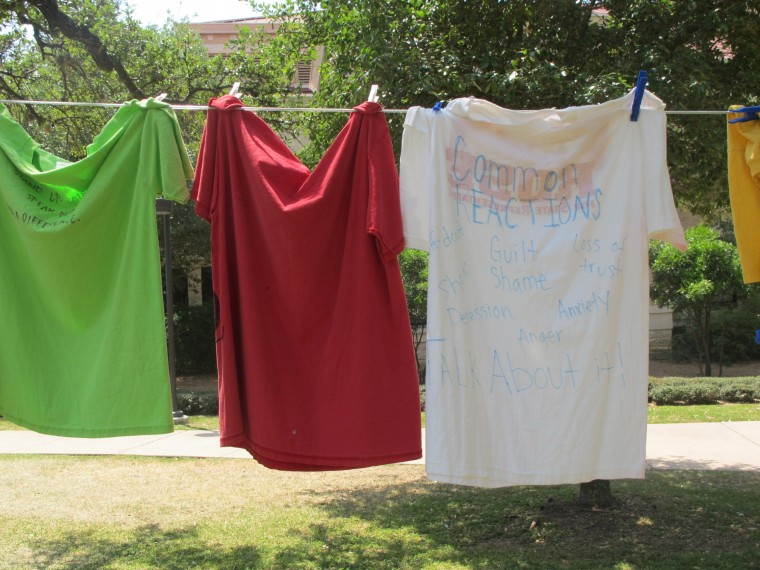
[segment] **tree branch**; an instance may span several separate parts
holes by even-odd
[[[120,60],[110,55],[103,44],[100,38],[85,26],[80,25],[60,9],[57,0],[28,0],[28,3],[38,9],[47,22],[50,32],[57,32],[69,39],[80,43],[88,53],[99,69],[108,72],[115,72],[132,97],[139,99],[145,98],[143,91],[138,88]]]
[[[0,76],[0,93],[6,93],[10,99],[22,100],[26,98],[22,94],[18,92],[6,81],[5,77]],[[34,120],[40,123],[44,121],[43,117],[37,113],[35,109],[30,105],[26,110],[30,116],[34,118]],[[4,72],[3,75],[7,75]]]

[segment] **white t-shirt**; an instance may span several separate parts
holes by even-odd
[[[557,110],[513,111],[473,98],[456,99],[441,111],[415,107],[408,111],[404,129],[400,174],[404,231],[408,246],[429,251],[426,462],[428,477],[441,482],[492,487],[513,485],[578,483],[596,479],[637,478],[644,477],[648,370],[648,240],[653,237],[686,247],[674,205],[667,168],[664,103],[647,91],[637,123],[629,120],[633,94],[603,104]]]

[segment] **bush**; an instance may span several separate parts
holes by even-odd
[[[649,378],[649,401],[658,405],[693,405],[716,404],[720,402],[741,403],[760,402],[760,377],[743,377],[721,378],[710,377],[694,378]]]
[[[738,362],[754,360],[760,360],[760,346],[755,341],[755,330],[760,328],[760,289],[753,286],[751,294],[749,298],[739,303],[735,309],[715,309],[712,319],[713,324],[710,336],[711,353],[714,355],[716,364],[728,365]],[[672,348],[673,359],[680,361],[699,361],[699,355],[694,343],[694,332],[687,327],[677,327],[673,329]]]
[[[178,390],[176,395],[178,409],[187,415],[218,415],[218,394],[215,392],[203,392]]]
[[[722,378],[709,377],[697,378],[684,378],[680,377],[662,378],[649,377],[649,401],[658,405],[697,405],[716,404],[720,402],[739,403],[747,403],[760,402],[760,377],[744,377]],[[218,392],[178,390],[177,395],[178,408],[186,415],[218,415]],[[425,412],[425,385],[420,385],[421,411]]]
[[[180,375],[212,373],[216,371],[215,323],[212,303],[207,303],[201,306],[180,306],[175,308],[174,320],[175,332],[175,359],[176,373]]]

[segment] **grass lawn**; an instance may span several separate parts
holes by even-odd
[[[745,404],[725,403],[727,404],[683,406],[658,406],[650,405],[648,409],[648,424],[675,423],[712,422],[747,421],[760,421],[760,404]]]
[[[344,568],[393,569],[600,568],[621,570],[687,568],[718,569],[757,568],[760,549],[760,472],[648,471],[645,481],[612,481],[616,504],[605,510],[580,509],[574,502],[578,485],[489,489],[463,487],[427,482],[422,465],[397,465],[341,472],[291,473],[268,470],[252,461],[110,457],[0,456],[0,529],[0,568],[224,569],[303,569]]]
[[[760,568],[760,472],[648,471],[645,481],[612,481],[615,505],[605,510],[583,509],[576,504],[578,485],[485,489],[438,484],[427,480],[422,465],[396,465],[340,472],[293,473],[268,470],[252,460],[63,456],[0,455],[0,568],[109,569],[320,569],[324,568],[391,569],[548,568],[636,570],[641,569],[717,569]],[[760,420],[760,404],[724,404],[715,406],[649,406],[649,423]],[[185,429],[219,430],[217,416],[191,416]],[[0,419],[0,430],[20,428]]]

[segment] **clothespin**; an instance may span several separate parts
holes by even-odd
[[[157,101],[162,101],[167,97],[167,93],[162,93],[153,98]]]
[[[240,88],[240,82],[234,82],[230,91],[229,94],[233,96],[238,94],[239,86]]]
[[[378,102],[379,98],[378,93],[377,95],[378,89],[378,85],[374,83],[371,87],[367,101],[370,102]]]
[[[433,111],[441,111],[441,110],[445,105],[446,103],[443,101],[439,101],[435,103],[433,107]]]
[[[732,124],[734,123],[747,122],[755,120],[760,120],[760,115],[757,114],[760,112],[760,106],[752,106],[748,107],[742,107],[737,109],[729,110],[729,112],[734,113],[742,113],[744,117],[738,117],[727,121]]]
[[[634,96],[634,98],[630,120],[634,122],[637,121],[643,97],[648,81],[647,71],[641,70],[638,75]]]

